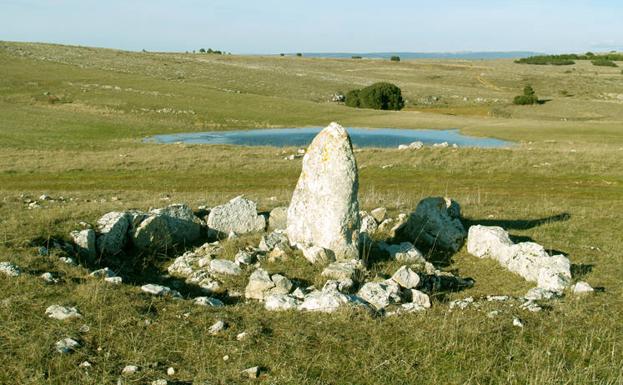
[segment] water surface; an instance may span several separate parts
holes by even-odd
[[[298,128],[260,129],[233,131],[182,133],[163,135],[157,135],[147,139],[147,141],[161,143],[220,144],[253,146],[306,147],[322,129],[321,127]],[[512,146],[511,142],[490,138],[466,136],[456,129],[446,130],[404,129],[381,128],[377,129],[359,128],[347,128],[354,146],[359,147],[397,147],[402,144],[408,144],[416,141],[420,141],[427,145],[446,142],[450,145],[456,144],[461,147],[497,148]]]

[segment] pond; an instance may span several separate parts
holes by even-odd
[[[157,135],[147,139],[148,142],[165,143],[214,144],[242,145],[247,146],[304,147],[308,145],[317,134],[321,131],[321,127],[260,129],[233,131],[182,133],[163,135]],[[416,141],[420,141],[427,145],[446,142],[450,145],[457,145],[461,147],[498,148],[512,146],[511,142],[490,138],[465,136],[456,129],[446,130],[404,129],[380,128],[376,129],[360,128],[347,128],[355,147],[397,147],[402,144],[408,144]]]

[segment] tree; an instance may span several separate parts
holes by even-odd
[[[392,56],[391,55],[390,61],[399,62],[401,60],[399,56],[394,56],[396,55]]]
[[[523,95],[516,96],[513,100],[513,104],[518,105],[533,105],[539,103],[539,100],[532,86],[530,85],[526,85],[523,91]]]
[[[371,85],[360,90],[353,90],[347,93],[346,98],[346,105],[351,107],[376,109],[385,110],[401,110],[404,106],[404,101],[402,97],[400,88],[393,84],[385,82],[380,82]]]
[[[302,57],[303,56],[302,53],[296,53],[297,58],[298,57]]]
[[[203,48],[202,48],[198,51],[201,53],[206,53],[206,50]]]

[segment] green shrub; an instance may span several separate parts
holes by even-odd
[[[593,65],[598,66],[617,67],[619,66],[614,62],[610,60],[604,59],[599,59],[597,60],[593,60],[592,63]]]
[[[399,56],[391,56],[390,61],[399,62],[401,60]]]
[[[347,93],[346,98],[346,105],[351,107],[377,109],[384,110],[401,110],[404,106],[404,101],[402,97],[400,88],[393,84],[385,82],[379,82],[359,90],[353,90]]]
[[[302,53],[296,53],[297,58],[298,57],[302,57],[303,56]]]
[[[518,105],[531,105],[538,104],[539,100],[532,86],[530,85],[526,85],[523,91],[523,95],[516,96],[513,101],[513,104]]]
[[[362,56],[354,55],[350,58],[355,59],[362,59]]]

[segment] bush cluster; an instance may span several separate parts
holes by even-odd
[[[612,52],[607,54],[599,54],[597,55],[591,52],[582,55],[576,54],[548,55],[539,55],[516,60],[515,63],[524,64],[547,65],[574,65],[576,60],[612,61],[623,61],[623,53]]]
[[[399,56],[391,56],[390,59],[390,61],[399,62],[401,60]]]
[[[615,62],[605,59],[598,59],[592,61],[592,64],[596,66],[619,67],[618,66]]]
[[[365,108],[385,110],[401,110],[404,106],[404,100],[403,100],[400,88],[393,84],[385,82],[379,82],[358,90],[353,90],[347,93],[345,102],[347,106],[358,108]]]
[[[523,95],[516,96],[513,101],[513,104],[518,105],[533,105],[539,103],[539,100],[532,86],[528,85],[524,88],[524,90]]]

